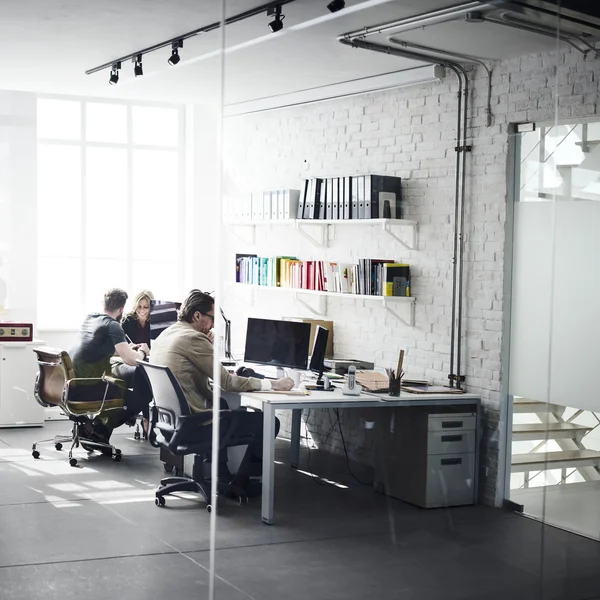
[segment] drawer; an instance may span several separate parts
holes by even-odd
[[[439,414],[432,414],[428,416],[428,431],[469,430],[476,430],[476,414],[471,412],[469,413]]]
[[[427,476],[426,507],[436,507],[474,504],[474,476],[475,454],[456,454],[452,455],[433,455],[428,457],[427,466]]]
[[[428,455],[453,454],[466,454],[475,452],[475,445],[476,441],[475,430],[458,430],[454,431],[433,431],[428,433],[428,446],[427,451]]]

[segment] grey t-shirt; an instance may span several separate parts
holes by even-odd
[[[116,345],[127,340],[121,325],[113,318],[105,314],[94,313],[87,316],[80,329],[78,343],[69,352],[72,359],[76,377],[100,377],[104,374],[111,375],[110,359],[114,354]]]

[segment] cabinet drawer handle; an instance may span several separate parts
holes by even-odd
[[[448,458],[444,459],[441,459],[441,465],[458,465],[462,464],[462,458]]]
[[[441,425],[443,429],[444,428],[459,428],[463,427],[463,421],[443,421]]]
[[[441,441],[444,442],[458,442],[462,441],[463,437],[463,435],[443,435],[445,436],[441,436]]]

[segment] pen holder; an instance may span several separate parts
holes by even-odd
[[[401,380],[402,379],[396,378],[391,378],[390,376],[389,381],[389,396],[396,397],[400,396]]]

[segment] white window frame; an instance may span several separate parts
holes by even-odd
[[[182,258],[178,261],[177,283],[178,289],[183,290],[185,271],[186,223],[186,204],[185,200],[186,188],[185,167],[186,161],[185,124],[185,105],[179,104],[74,96],[39,94],[37,100],[58,100],[79,102],[81,107],[80,140],[68,140],[48,138],[37,138],[38,147],[55,145],[76,147],[80,149],[81,164],[81,207],[80,224],[82,233],[86,231],[87,203],[87,148],[127,149],[127,221],[128,225],[126,245],[127,281],[127,290],[130,295],[136,292],[132,289],[133,273],[133,154],[135,150],[171,151],[177,154],[179,169],[178,202],[179,215],[177,256]],[[144,107],[176,109],[178,113],[178,137],[176,146],[165,146],[133,143],[132,116],[134,107]],[[87,104],[108,104],[125,106],[127,111],[127,139],[125,143],[113,142],[94,142],[86,140],[87,112]],[[82,234],[80,245],[80,269],[81,281],[80,294],[77,300],[73,299],[73,313],[83,314],[94,311],[98,306],[86,306],[86,287],[87,261],[86,236]],[[42,331],[68,331],[77,329],[77,324],[42,323]],[[37,258],[47,257],[38,246]],[[37,304],[43,301],[37,291]],[[151,290],[151,281],[147,285]],[[149,239],[148,244],[155,243]],[[97,305],[102,301],[99,297]]]

